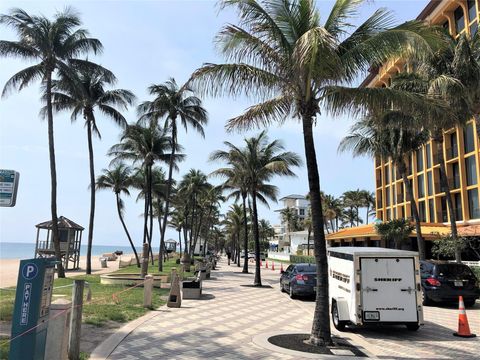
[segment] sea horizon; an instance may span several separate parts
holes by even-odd
[[[0,259],[25,259],[34,258],[35,254],[35,243],[25,242],[0,242]],[[123,252],[125,254],[129,254],[133,253],[131,246],[119,245],[94,245],[92,247],[92,256],[99,256],[105,253],[110,253],[118,250]],[[80,256],[86,256],[87,250],[87,245],[81,244]],[[136,247],[137,252],[141,255],[142,248],[140,247]],[[153,253],[158,252],[158,247],[153,247]]]

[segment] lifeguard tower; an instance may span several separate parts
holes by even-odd
[[[60,246],[60,250],[64,268],[67,270],[74,270],[79,269],[81,239],[84,228],[74,222],[63,216],[58,217],[58,226]],[[36,245],[35,254],[35,258],[40,257],[46,257],[55,255],[52,232],[52,221],[47,221],[36,225],[37,229]],[[45,235],[45,232],[40,230],[47,230]],[[46,236],[41,238],[41,235]]]
[[[176,251],[177,242],[175,240],[171,239],[165,241],[165,248],[167,252],[167,253],[171,253]]]

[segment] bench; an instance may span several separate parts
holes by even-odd
[[[200,299],[202,291],[202,285],[201,272],[198,272],[196,277],[195,278],[191,280],[187,280],[182,282],[182,298],[185,299]]]

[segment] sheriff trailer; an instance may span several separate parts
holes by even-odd
[[[421,288],[418,253],[410,251],[368,247],[336,247],[328,249],[329,279],[329,292],[333,323],[337,330],[343,331],[346,325],[352,325],[360,326],[368,324],[405,324],[409,330],[418,330],[419,325],[423,325],[423,311],[421,299]]]

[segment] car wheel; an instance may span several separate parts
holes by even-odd
[[[280,290],[283,294],[285,291],[284,286],[283,285],[281,281],[280,280],[279,286],[280,284]]]
[[[419,324],[417,323],[410,323],[406,324],[407,329],[410,331],[417,331],[419,328]]]
[[[336,303],[335,301],[332,305],[332,320],[335,328],[339,331],[343,331],[345,330],[346,322],[344,321],[340,321],[339,318],[338,308]]]
[[[468,308],[475,306],[475,304],[476,300],[474,299],[468,299],[464,300],[464,303],[465,307],[470,307]]]
[[[289,295],[291,299],[295,299],[296,297],[295,293],[294,292],[292,284],[290,284],[289,287]]]
[[[422,289],[422,305],[424,306],[428,306],[432,305],[432,300],[429,298],[428,297]]]

